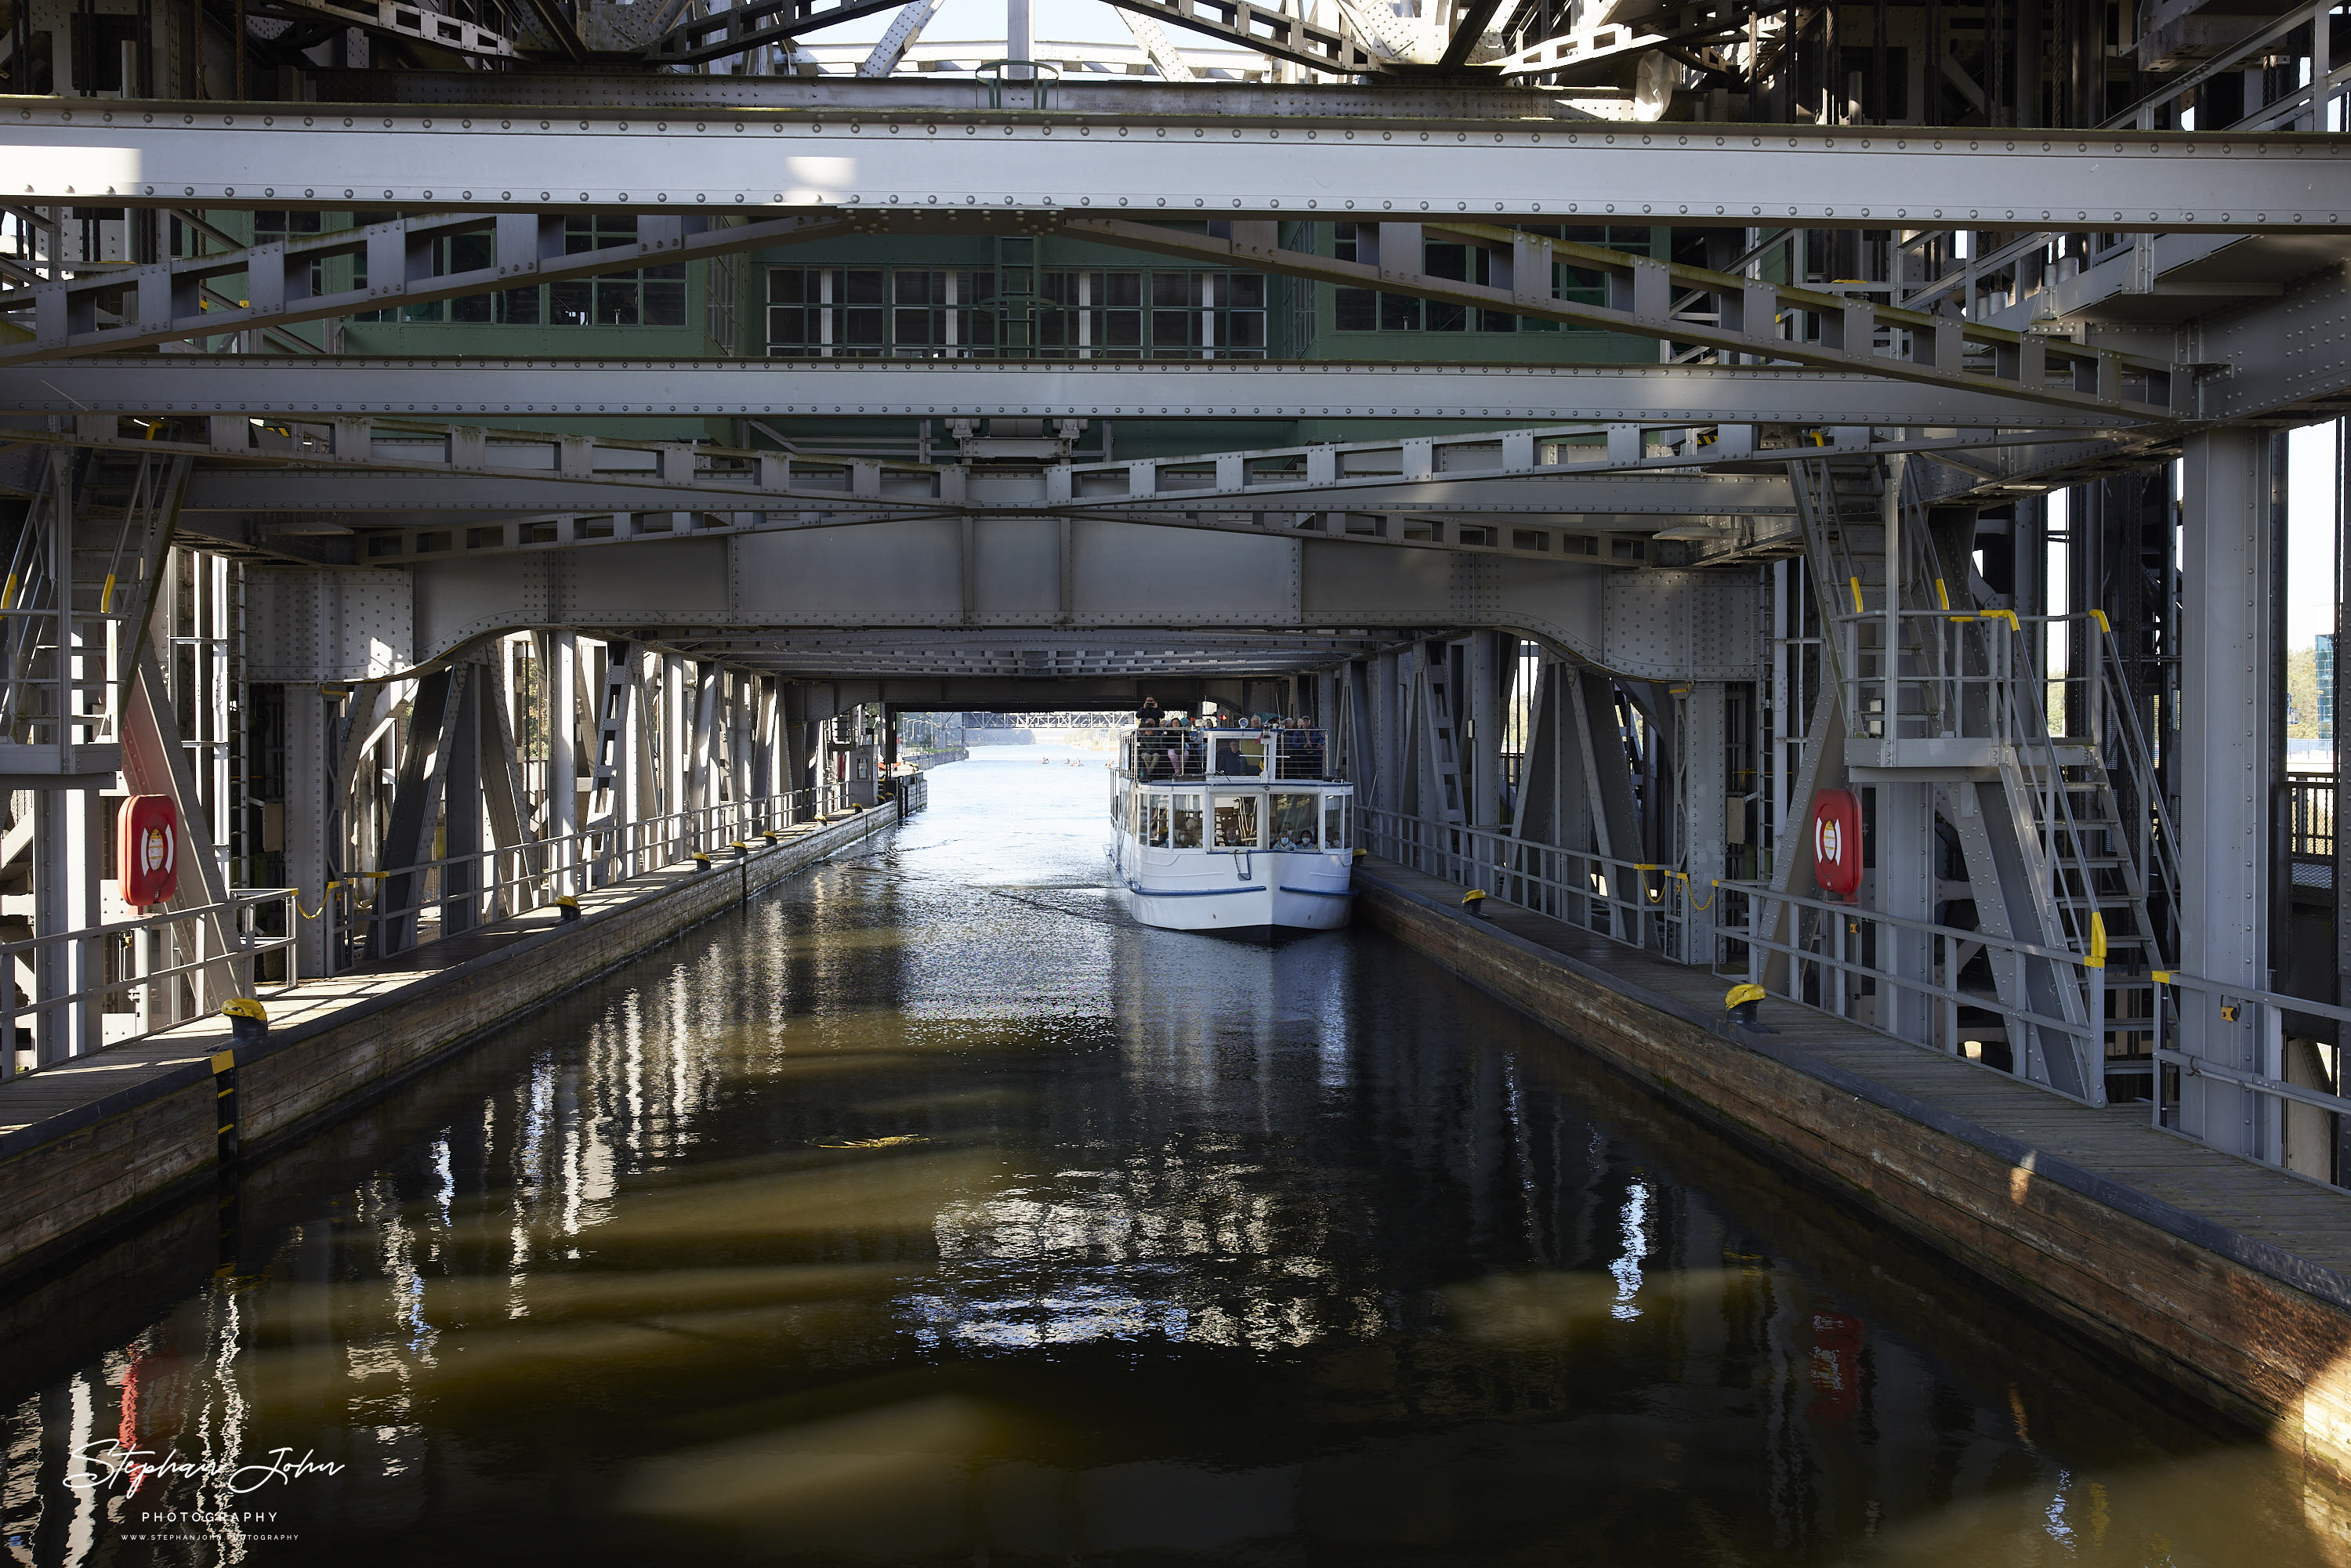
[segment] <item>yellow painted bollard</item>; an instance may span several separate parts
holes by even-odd
[[[1760,1008],[1767,994],[1763,988],[1750,982],[1735,986],[1727,992],[1724,1003],[1731,1026],[1763,1032],[1776,1032],[1762,1025],[1760,1019]]]
[[[264,1005],[254,998],[235,998],[224,1004],[220,1012],[231,1020],[233,1042],[237,1045],[256,1045],[267,1038],[268,1019]]]
[[[575,923],[582,919],[578,899],[572,895],[559,895],[554,902],[559,911],[559,924]]]
[[[1472,889],[1465,894],[1461,902],[1461,907],[1471,918],[1486,919],[1483,904],[1489,894],[1482,890]]]

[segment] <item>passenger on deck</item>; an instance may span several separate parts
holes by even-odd
[[[1166,720],[1155,697],[1146,695],[1134,715],[1138,727],[1154,727],[1163,725]]]

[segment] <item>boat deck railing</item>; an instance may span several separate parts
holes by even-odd
[[[1172,726],[1139,727],[1128,733],[1122,745],[1122,761],[1134,779],[1145,783],[1219,780],[1327,781],[1329,754],[1323,729],[1289,727],[1209,729]]]

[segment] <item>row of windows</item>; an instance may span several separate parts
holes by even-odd
[[[1186,270],[977,269],[864,267],[768,268],[768,341],[769,354],[803,357],[948,356],[1035,352],[1051,357],[1262,357],[1266,350],[1266,282],[1261,274]]]
[[[1113,797],[1113,826],[1134,834],[1144,846],[1166,849],[1267,849],[1290,852],[1347,849],[1349,797],[1337,793],[1174,792],[1138,790]]]

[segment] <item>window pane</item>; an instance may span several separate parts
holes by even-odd
[[[591,288],[589,280],[580,279],[556,283],[549,286],[549,319],[552,325],[585,325],[590,320]]]
[[[800,268],[776,267],[768,269],[768,299],[772,304],[797,304],[803,302],[806,293],[806,275]]]
[[[1331,794],[1323,797],[1324,844],[1327,849],[1343,850],[1348,847],[1348,796]]]
[[[685,323],[686,310],[685,284],[682,281],[656,281],[645,283],[643,289],[643,319],[644,324],[654,326],[682,326]]]
[[[838,313],[840,325],[835,340],[845,345],[866,346],[881,346],[883,342],[884,311],[877,308],[843,309]]]
[[[861,305],[879,305],[883,303],[883,272],[879,268],[845,269],[837,275],[835,299],[839,302]]]
[[[1369,289],[1342,287],[1334,290],[1334,324],[1337,330],[1376,330],[1376,294]]]
[[[451,274],[486,269],[494,265],[492,236],[486,234],[455,235],[448,239],[444,271]]]
[[[608,277],[595,279],[594,304],[595,319],[599,324],[618,325],[633,325],[639,322],[639,287],[633,277]]]
[[[1460,305],[1431,300],[1423,303],[1425,329],[1433,332],[1457,332],[1464,330],[1466,326],[1466,312]]]
[[[1265,279],[1262,274],[1236,273],[1228,276],[1219,290],[1220,302],[1236,308],[1260,308],[1265,305]]]
[[[1169,797],[1164,794],[1154,794],[1147,797],[1149,809],[1148,822],[1148,842],[1155,847],[1167,847],[1169,841]]]
[[[448,302],[449,312],[448,319],[454,322],[475,323],[488,323],[492,318],[492,296],[485,294],[460,298]]]
[[[1152,274],[1153,304],[1164,307],[1178,307],[1196,302],[1196,283],[1195,274],[1162,271]]]
[[[1313,851],[1319,846],[1318,796],[1311,793],[1278,794],[1271,797],[1269,821],[1270,847],[1278,851]]]
[[[1202,815],[1201,798],[1197,793],[1175,794],[1172,821],[1172,847],[1181,849],[1202,847]]]
[[[506,324],[538,325],[541,320],[541,290],[535,286],[502,291],[498,297],[498,319]]]
[[[1419,300],[1411,297],[1382,294],[1380,298],[1380,326],[1382,330],[1417,330],[1420,323]]]
[[[1139,310],[1114,310],[1102,313],[1098,319],[1095,336],[1097,345],[1117,348],[1135,348],[1141,345],[1142,314]]]
[[[1263,315],[1253,312],[1238,311],[1220,315],[1220,346],[1239,349],[1259,349],[1265,346],[1265,324]]]
[[[1217,848],[1255,848],[1259,846],[1261,795],[1254,794],[1231,795],[1219,792],[1214,796],[1216,842]]]
[[[1158,348],[1182,348],[1192,342],[1194,315],[1191,311],[1161,309],[1153,311],[1153,346]]]
[[[1119,307],[1139,306],[1141,302],[1142,274],[1138,272],[1111,272],[1097,275],[1095,303],[1100,306]]]

